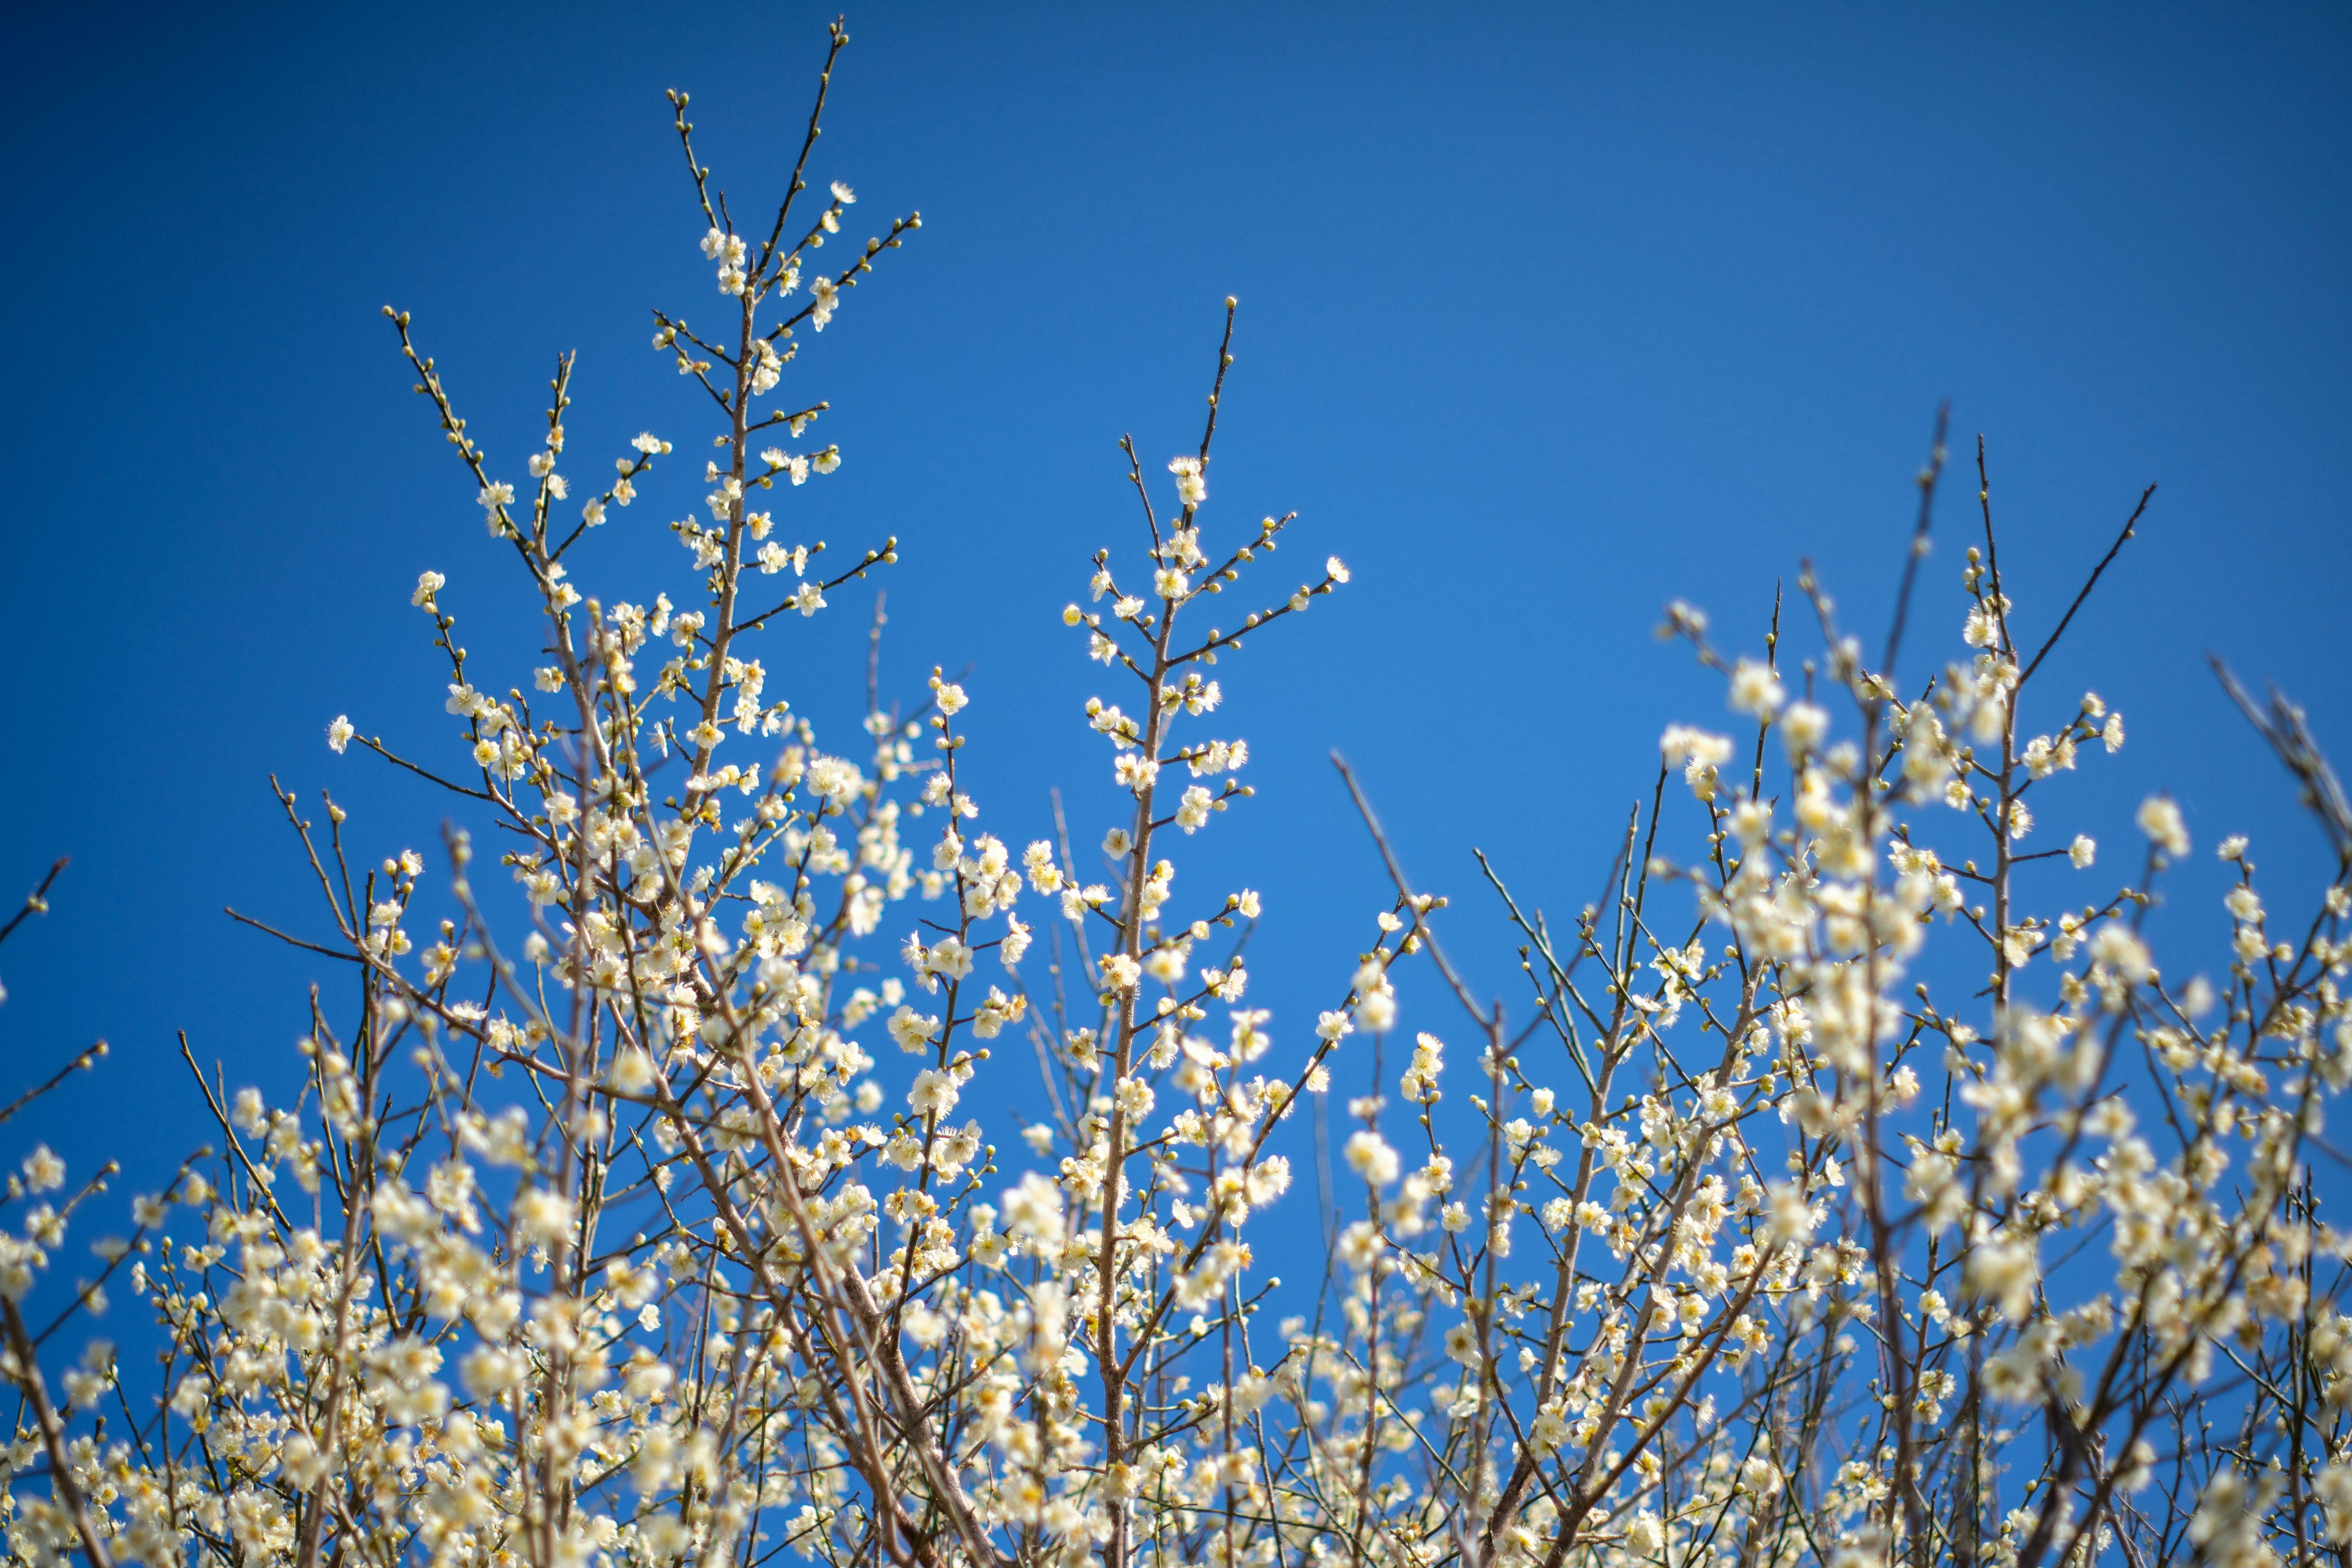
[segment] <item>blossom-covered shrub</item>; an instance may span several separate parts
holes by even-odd
[[[2234,837],[2223,946],[2204,973],[2158,965],[2147,918],[2189,842],[2178,809],[2151,798],[2128,847],[2068,833],[2061,786],[2124,743],[2123,720],[2045,666],[2074,611],[2035,637],[2001,582],[1980,451],[1981,543],[1968,549],[1948,658],[1903,659],[1945,457],[1938,434],[1890,638],[1865,649],[1810,573],[1759,649],[1718,650],[1702,613],[1676,605],[1667,626],[1725,679],[1732,730],[1671,724],[1651,799],[1624,828],[1607,895],[1559,929],[1491,880],[1521,938],[1522,997],[1484,1001],[1438,944],[1444,899],[1396,882],[1312,1028],[1275,1028],[1238,945],[1258,897],[1180,879],[1183,847],[1247,797],[1248,744],[1217,719],[1235,655],[1349,581],[1339,561],[1277,578],[1289,517],[1213,526],[1209,486],[1233,300],[1199,438],[1164,468],[1127,447],[1138,521],[1062,616],[1107,682],[1085,714],[1105,753],[1077,838],[1000,833],[959,773],[974,706],[937,672],[908,705],[874,688],[861,733],[820,734],[772,679],[766,634],[898,558],[879,538],[838,569],[793,530],[791,493],[842,463],[808,436],[826,404],[789,392],[800,352],[921,224],[909,214],[836,262],[855,194],[805,184],[824,88],[796,170],[766,232],[737,229],[695,157],[684,94],[673,96],[727,326],[705,337],[664,313],[656,338],[717,426],[696,516],[670,524],[702,584],[686,604],[597,580],[593,542],[683,458],[652,433],[604,460],[566,452],[567,359],[537,449],[518,459],[478,444],[404,313],[387,310],[421,394],[543,611],[544,665],[482,672],[454,638],[456,584],[428,571],[412,594],[448,665],[449,756],[400,759],[344,716],[327,733],[446,784],[459,822],[433,851],[365,859],[340,807],[317,825],[282,797],[322,893],[314,946],[361,976],[356,1016],[317,1015],[278,1089],[204,1088],[215,1131],[62,1311],[26,1316],[98,1176],[78,1187],[45,1146],[12,1178],[0,1240],[0,1322],[20,1400],[5,1529],[11,1560],[269,1564],[1954,1564],[2341,1558],[2352,1541],[2352,1322],[2338,1309],[2348,1238],[2326,1219],[2324,1110],[2352,1074],[2344,975],[2352,813],[2290,705],[2252,712],[2299,776],[2338,853],[2274,895]],[[1326,1266],[1276,1287],[1258,1254],[1271,1223],[1305,1235],[1303,1099],[1339,1114]],[[112,1295],[161,1363],[125,1378],[108,1342],[68,1345]],[[1402,980],[1461,1005],[1458,1028],[1400,1029]],[[1006,1102],[1044,1107],[1028,1126],[982,1121]]]

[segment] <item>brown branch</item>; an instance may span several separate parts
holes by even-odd
[[[53,1495],[73,1522],[92,1568],[114,1568],[114,1560],[104,1538],[100,1535],[68,1458],[63,1425],[47,1394],[36,1361],[35,1352],[16,1301],[0,1296],[0,1315],[16,1364],[15,1378],[33,1408],[42,1441],[49,1460]]]
[[[34,914],[47,912],[47,905],[46,895],[51,886],[68,864],[69,858],[61,857],[53,864],[37,887],[26,899],[23,906],[4,924],[0,924],[0,942],[4,942],[26,919]]]
[[[2144,514],[2158,487],[2151,482],[2144,491],[2138,502],[2105,554],[2095,567],[2055,628],[2019,677],[2018,686],[2021,690],[2044,658],[2055,647],[2076,613],[2086,600],[2105,572],[2116,557],[2125,543],[2135,537],[2136,525]]]
[[[0,1108],[0,1123],[5,1123],[27,1105],[53,1090],[76,1070],[88,1070],[110,1049],[106,1041],[100,1040],[80,1053],[45,1082],[25,1092],[5,1108]]]

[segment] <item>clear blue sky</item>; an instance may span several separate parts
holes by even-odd
[[[1590,897],[1667,720],[1721,721],[1720,691],[1648,635],[1665,598],[1688,596],[1752,645],[1777,579],[1809,554],[1865,622],[1886,601],[1935,406],[1950,397],[1958,451],[1987,432],[2020,616],[2046,627],[2147,481],[2164,488],[2054,684],[2095,686],[2128,714],[2132,736],[2080,824],[2108,836],[2147,789],[2178,791],[2203,845],[2239,826],[2281,852],[2314,845],[2202,667],[2207,648],[2294,690],[2337,753],[2352,758],[2347,430],[2352,430],[2352,29],[2323,7],[1376,5],[1131,8],[884,5],[856,11],[816,173],[858,187],[856,236],[913,206],[927,223],[796,368],[848,460],[804,505],[837,546],[899,534],[887,668],[910,687],[932,663],[973,667],[973,777],[1001,832],[1026,838],[1060,779],[1089,837],[1110,819],[1106,765],[1077,715],[1100,674],[1055,620],[1100,542],[1134,551],[1116,437],[1160,458],[1193,441],[1222,296],[1244,301],[1209,528],[1297,508],[1304,558],[1344,554],[1356,587],[1222,670],[1261,797],[1206,835],[1196,877],[1253,880],[1268,897],[1257,990],[1292,1041],[1345,980],[1381,883],[1323,757],[1353,757],[1422,881],[1456,894],[1482,985],[1511,977],[1467,850],[1483,845],[1534,900],[1567,911]],[[582,351],[572,439],[598,452],[650,426],[696,454],[709,420],[647,349],[648,307],[715,308],[662,89],[690,89],[708,160],[743,212],[771,198],[796,142],[830,9],[751,6],[50,7],[16,24],[5,141],[14,236],[0,259],[16,330],[3,396],[16,456],[0,523],[6,670],[0,891],[70,853],[55,914],[1,951],[0,1057],[11,1083],[104,1034],[116,1066],[70,1100],[113,1144],[186,1109],[170,1031],[250,1079],[302,1030],[309,963],[227,922],[227,902],[299,930],[319,921],[265,777],[347,799],[367,853],[433,844],[441,802],[320,739],[336,712],[421,754],[451,744],[410,583],[437,567],[478,654],[523,659],[488,633],[509,577],[376,311],[401,303],[480,435],[518,473],[555,352]],[[856,697],[864,607],[845,592],[781,684],[822,718]],[[603,535],[589,583],[686,582],[658,522],[692,504],[675,485]],[[1969,486],[1950,490],[1925,612],[1948,631]]]

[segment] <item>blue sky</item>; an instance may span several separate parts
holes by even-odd
[[[2147,481],[2162,483],[2147,525],[2073,634],[2057,687],[2094,687],[2127,714],[2133,740],[2044,830],[2118,838],[2142,794],[2175,790],[2201,843],[2245,828],[2277,866],[2317,843],[2203,668],[2208,649],[2294,692],[2336,752],[2352,756],[2346,432],[2352,427],[2352,27],[2321,7],[1706,7],[1279,5],[1144,9],[887,5],[856,13],[815,174],[858,187],[856,236],[914,206],[926,225],[795,367],[848,461],[803,501],[809,531],[845,548],[896,532],[887,670],[910,690],[933,663],[972,669],[971,777],[1001,833],[1034,837],[1057,781],[1086,838],[1111,820],[1107,765],[1079,717],[1101,674],[1057,622],[1098,544],[1134,553],[1118,436],[1159,459],[1194,442],[1223,296],[1244,302],[1208,513],[1210,537],[1295,507],[1304,561],[1345,555],[1354,587],[1220,670],[1261,794],[1203,837],[1194,876],[1265,890],[1256,993],[1296,1037],[1345,981],[1383,885],[1324,757],[1349,754],[1423,882],[1458,896],[1461,950],[1485,987],[1507,987],[1512,964],[1467,851],[1485,847],[1528,900],[1565,912],[1591,897],[1669,720],[1723,722],[1720,689],[1649,635],[1669,597],[1707,605],[1727,641],[1754,646],[1776,582],[1809,556],[1864,626],[1882,622],[1936,405],[1952,400],[1956,458],[1988,436],[2008,583],[2028,624],[2048,626]],[[698,452],[709,421],[647,348],[648,306],[713,310],[663,89],[691,89],[706,160],[744,212],[770,199],[789,164],[830,10],[770,5],[49,10],[20,31],[4,139],[17,237],[0,258],[17,326],[5,416],[18,450],[0,532],[6,582],[3,889],[71,854],[54,914],[0,950],[0,1051],[15,1080],[104,1035],[116,1065],[65,1102],[86,1150],[187,1112],[172,1031],[244,1080],[283,1070],[314,966],[227,922],[225,903],[299,929],[317,920],[266,778],[345,799],[367,855],[435,841],[442,803],[320,739],[337,712],[419,754],[449,748],[438,669],[405,595],[419,569],[445,571],[467,640],[520,680],[524,655],[490,629],[513,584],[376,311],[400,303],[493,454],[519,471],[555,353],[580,350],[573,440],[600,452],[650,426]],[[844,592],[776,680],[820,720],[856,700],[866,605]],[[658,523],[693,504],[682,478],[601,539],[591,584],[686,581]],[[1914,648],[1951,637],[1969,484],[1948,490]]]

